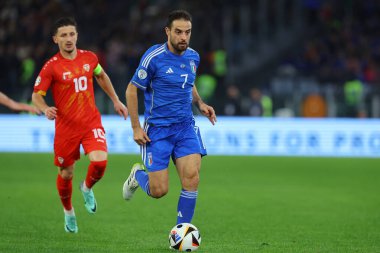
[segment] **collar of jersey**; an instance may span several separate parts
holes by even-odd
[[[186,55],[188,51],[188,49],[186,49],[184,54],[182,55],[178,55],[171,52],[168,47],[168,42],[165,42],[165,46],[164,47],[167,53],[173,56],[178,57],[182,57]]]

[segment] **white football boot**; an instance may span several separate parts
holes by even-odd
[[[126,200],[130,200],[133,196],[133,195],[139,186],[139,185],[136,179],[135,175],[138,170],[145,170],[143,165],[139,163],[135,163],[132,167],[131,172],[129,176],[125,182],[123,186],[123,198]]]

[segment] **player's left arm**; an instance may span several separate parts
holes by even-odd
[[[26,111],[35,114],[41,114],[41,111],[37,108],[35,107],[24,103],[18,102],[12,99],[6,95],[4,93],[0,92],[0,104],[2,104],[6,106],[12,110],[17,111]]]
[[[128,115],[128,110],[126,106],[120,101],[115,91],[111,81],[109,77],[106,73],[101,67],[99,63],[98,66],[95,68],[94,73],[96,79],[99,85],[109,97],[113,102],[115,111],[119,114],[119,115],[124,117],[124,119],[127,119]]]
[[[194,84],[192,91],[193,100],[193,104],[195,104],[201,113],[208,118],[210,122],[214,125],[216,122],[217,121],[215,111],[212,107],[203,102],[199,94],[195,85]]]

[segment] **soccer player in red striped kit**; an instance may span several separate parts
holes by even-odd
[[[65,226],[66,232],[77,233],[78,229],[75,213],[71,202],[72,190],[72,181],[75,162],[80,158],[80,144],[84,150],[90,161],[86,178],[79,186],[84,198],[86,210],[90,213],[96,213],[97,205],[92,188],[96,182],[100,180],[105,172],[107,161],[107,146],[105,133],[101,120],[101,116],[95,104],[93,75],[100,86],[113,102],[115,111],[126,119],[128,115],[128,111],[126,107],[119,99],[108,76],[99,64],[97,56],[91,51],[77,49],[76,44],[78,38],[77,25],[74,19],[66,17],[56,21],[53,28],[53,40],[58,46],[59,52],[46,62],[36,80],[32,97],[33,102],[45,115],[50,120],[55,120],[54,155],[55,153],[54,163],[58,168],[58,174],[56,183],[59,195],[64,208]],[[44,97],[49,88],[51,89],[55,106],[48,105]]]

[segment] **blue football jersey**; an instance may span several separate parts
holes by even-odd
[[[145,119],[147,123],[159,126],[166,126],[171,124],[189,121],[193,120],[192,105],[192,89],[195,83],[197,69],[200,61],[199,54],[194,50],[189,48],[181,55],[173,54],[168,48],[166,43],[153,46],[147,50],[141,59],[140,63],[134,75],[131,80],[132,84],[144,91]]]

